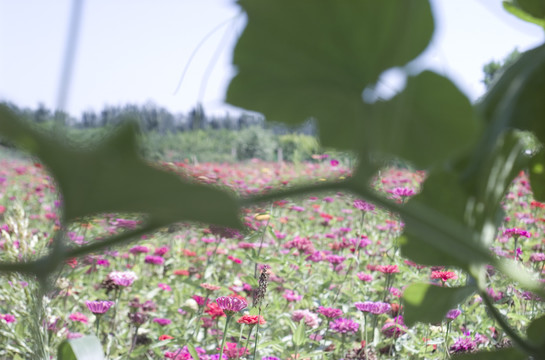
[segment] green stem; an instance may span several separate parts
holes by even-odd
[[[219,359],[223,359],[223,354],[226,337],[229,323],[232,317],[232,315],[226,317],[226,321],[222,338],[222,343],[221,343]]]
[[[529,354],[537,357],[538,359],[542,355],[539,348],[537,348],[527,341],[520,336],[509,324],[504,317],[496,308],[493,304],[492,301],[486,291],[480,290],[479,294],[483,300],[493,318],[494,318],[504,331],[519,348]]]
[[[256,332],[254,345],[253,360],[256,360],[257,358],[257,346],[258,342],[259,326],[259,322],[261,311],[261,307],[259,307],[258,315],[258,319],[256,327]]]

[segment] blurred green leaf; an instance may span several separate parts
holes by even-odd
[[[541,0],[510,0],[508,1],[503,1],[503,6],[505,10],[524,21],[528,22],[533,23],[540,26],[545,28],[545,1]]]
[[[541,202],[545,202],[545,151],[542,149],[536,154],[531,158],[529,166],[529,176],[532,187],[533,194],[535,199]]]
[[[433,164],[441,163],[447,159],[460,154],[469,149],[475,144],[481,129],[481,123],[475,115],[471,104],[465,95],[448,79],[432,72],[426,71],[416,76],[409,78],[405,90],[389,101],[375,103],[377,108],[373,110],[374,116],[373,121],[366,124],[366,131],[370,131],[373,135],[370,139],[372,151],[379,151],[408,160],[419,168],[428,168]]]
[[[240,4],[248,16],[248,23],[235,48],[233,64],[238,68],[238,73],[231,81],[227,94],[227,101],[233,105],[263,113],[269,121],[280,121],[289,124],[298,124],[311,117],[318,120],[320,139],[323,146],[346,150],[357,148],[366,134],[363,123],[367,111],[362,98],[362,90],[376,82],[383,71],[396,66],[402,66],[416,57],[425,49],[431,38],[434,27],[430,4],[426,1],[353,1],[349,2],[301,0],[297,1],[285,0],[261,1],[239,0]]]
[[[193,359],[194,360],[199,360],[200,358],[195,348],[191,343],[187,343],[186,345],[188,349],[188,350],[191,355]]]
[[[478,107],[481,112],[490,124],[487,132],[489,136],[485,147],[481,147],[481,151],[492,148],[496,140],[505,130],[514,128],[533,132],[541,143],[545,144],[545,103],[542,96],[545,91],[545,44],[521,54],[518,60],[506,70],[502,76],[489,91]]]
[[[542,315],[531,322],[527,329],[527,335],[530,341],[532,341],[535,345],[540,347],[545,354],[545,315]]]
[[[245,276],[241,277],[241,280],[244,282],[249,284],[253,288],[257,288],[259,284],[258,285],[258,280],[255,279],[255,277],[248,275],[249,276]]]
[[[470,295],[475,292],[475,288],[469,287],[452,287],[452,288],[437,286],[426,283],[415,283],[406,288],[403,294],[403,300],[405,308],[404,318],[405,322],[408,326],[413,326],[416,322],[431,323],[438,323],[445,319],[447,311],[454,308],[460,303],[464,301]]]
[[[293,341],[295,346],[299,347],[305,344],[306,340],[305,331],[305,324],[304,319],[301,319],[293,335]]]
[[[63,144],[52,136],[44,134],[20,119],[3,104],[0,108],[0,134],[26,149],[43,161],[56,180],[63,199],[63,219],[67,222],[98,213],[122,212],[147,214],[149,222],[159,227],[178,221],[189,220],[241,228],[236,201],[226,193],[214,188],[181,180],[177,175],[163,171],[145,162],[137,155],[136,132],[135,125],[127,121],[105,141],[90,149],[76,148]]]
[[[527,360],[529,356],[514,348],[504,348],[504,349],[492,351],[483,351],[474,353],[462,354],[459,355],[455,354],[451,358],[458,360],[499,360],[497,359],[506,360]]]
[[[101,343],[97,337],[93,335],[90,335],[75,339],[65,340],[59,345],[57,354],[58,360],[98,360],[105,359]]]

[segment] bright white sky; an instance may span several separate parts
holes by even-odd
[[[174,112],[189,112],[200,100],[207,113],[222,114],[235,111],[223,102],[228,81],[234,72],[230,65],[233,46],[244,24],[234,0],[86,0],[84,9],[78,48],[66,110],[78,117],[83,110],[92,109],[99,111],[104,105],[121,105],[151,101]],[[482,66],[491,60],[501,60],[516,47],[522,52],[544,42],[544,32],[537,26],[525,23],[503,11],[500,0],[431,0],[436,16],[436,31],[432,45],[423,57],[425,66],[450,77],[473,101],[484,93]],[[45,1],[41,0],[0,0],[0,99],[12,101],[18,105],[36,107],[40,102],[51,108],[56,108],[58,90],[72,2],[68,0]],[[190,64],[179,91],[175,93],[183,71],[197,45],[215,28],[230,19],[234,20],[209,37],[198,51]],[[207,69],[212,69],[207,78]]]

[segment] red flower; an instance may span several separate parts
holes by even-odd
[[[226,316],[222,309],[214,302],[211,302],[207,304],[207,310],[204,311],[212,317],[212,319],[216,319],[218,317]]]
[[[180,269],[174,270],[174,275],[184,276],[188,276],[190,275],[188,270]]]
[[[238,323],[249,325],[255,325],[259,322],[260,325],[264,325],[266,322],[263,316],[257,315],[244,315],[238,319],[237,322]]]
[[[447,271],[432,271],[431,278],[434,279],[440,279],[444,282],[450,279],[457,279],[457,275],[453,272]]]
[[[159,341],[170,340],[170,339],[174,339],[175,338],[169,335],[164,334],[164,335],[159,336]]]
[[[399,273],[399,269],[397,265],[378,265],[375,269],[385,274],[388,274]]]

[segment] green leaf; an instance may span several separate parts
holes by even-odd
[[[194,360],[199,360],[200,358],[195,348],[191,343],[187,343],[186,345],[193,359]]]
[[[346,150],[357,148],[366,134],[363,122],[367,111],[362,98],[363,90],[377,81],[381,73],[390,68],[404,65],[419,55],[428,46],[434,27],[431,9],[428,1],[351,1],[275,0],[263,1],[242,0],[238,2],[247,13],[248,23],[235,48],[233,62],[239,71],[228,87],[227,101],[233,105],[263,113],[269,121],[280,121],[289,124],[298,124],[311,117],[317,119],[322,146]]]
[[[503,5],[504,9],[513,15],[524,21],[528,22],[533,23],[542,27],[545,27],[545,2],[542,0],[512,0],[508,1],[503,1]]]
[[[301,319],[293,335],[293,341],[295,346],[299,347],[305,344],[306,340],[305,331],[305,324],[304,319]]]
[[[241,280],[244,282],[249,284],[253,288],[257,288],[258,286],[258,280],[255,279],[255,277],[248,275],[249,276],[245,276],[241,277]]]
[[[527,329],[527,335],[530,341],[539,346],[545,350],[545,315],[542,315],[531,322]]]
[[[541,143],[545,143],[545,103],[542,96],[545,91],[545,44],[523,53],[517,61],[507,69],[502,76],[489,91],[478,108],[485,118],[491,123],[487,132],[489,136],[487,147],[491,148],[499,136],[507,129],[515,128],[533,132]]]
[[[510,348],[505,348],[500,350],[490,351],[484,351],[473,353],[464,354],[458,355],[453,355],[452,358],[458,360],[499,360],[497,359],[506,360],[528,360],[528,355],[521,352],[516,348],[512,347]]]
[[[406,288],[403,294],[403,299],[405,308],[404,319],[408,326],[413,326],[416,322],[431,323],[437,323],[443,321],[448,310],[455,308],[458,304],[462,302],[476,290],[472,287],[454,287],[450,288],[437,286],[426,283],[415,283]]]
[[[372,109],[376,116],[366,129],[374,134],[370,139],[373,144],[369,147],[374,151],[379,151],[411,161],[417,168],[428,168],[433,164],[442,163],[447,159],[460,154],[469,149],[476,141],[481,129],[480,121],[474,114],[472,105],[465,95],[448,79],[432,72],[426,71],[417,76],[409,78],[405,90],[389,101],[376,103],[377,109]]]
[[[177,175],[163,171],[147,163],[138,156],[135,124],[126,121],[113,135],[93,148],[75,148],[62,143],[57,139],[39,131],[20,119],[3,104],[0,108],[0,133],[8,139],[25,148],[43,161],[55,179],[63,199],[63,221],[68,222],[99,213],[123,212],[148,214],[148,222],[158,227],[183,220],[197,221],[238,228],[242,227],[238,214],[238,207],[234,198],[226,193],[212,187],[181,180]]]
[[[541,150],[531,158],[529,168],[529,175],[533,193],[534,197],[537,201],[544,202],[545,200],[545,151]]]
[[[57,354],[58,360],[98,360],[105,359],[101,343],[97,337],[92,335],[75,339],[65,340],[59,345]]]

